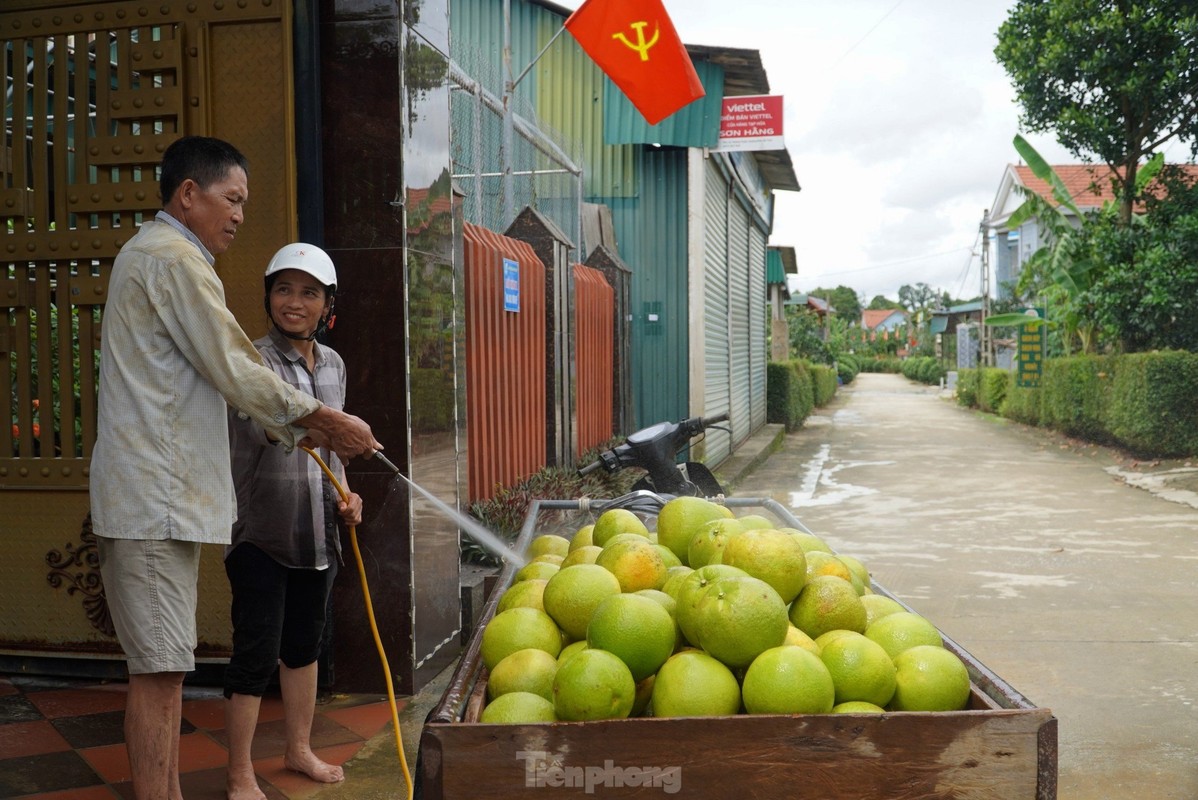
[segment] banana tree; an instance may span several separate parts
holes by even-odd
[[[1035,252],[1025,265],[1016,290],[1021,294],[1038,294],[1046,306],[1056,310],[1057,319],[1049,323],[1061,328],[1067,355],[1075,339],[1083,353],[1090,353],[1096,350],[1098,326],[1084,305],[1084,298],[1097,279],[1095,263],[1080,234],[1092,217],[1083,214],[1060,177],[1031,144],[1017,133],[1013,144],[1034,175],[1049,185],[1056,206],[1037,193],[1024,189],[1025,200],[1008,218],[1006,227],[1012,230],[1035,218],[1045,233],[1046,244]],[[1163,154],[1157,153],[1138,171],[1136,179],[1137,197],[1158,174],[1164,165]],[[996,326],[1014,326],[1037,323],[1022,314],[1005,314],[987,318],[985,324]],[[1117,203],[1107,200],[1097,215],[1102,216],[1119,213]],[[1076,226],[1070,216],[1079,222]]]

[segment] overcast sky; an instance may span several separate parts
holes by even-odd
[[[1008,78],[994,57],[996,34],[1014,0],[664,0],[684,43],[759,49],[772,93],[785,96],[785,139],[802,192],[778,192],[771,244],[795,247],[799,271],[799,290],[848,285],[868,302],[878,293],[896,299],[899,286],[923,282],[960,300],[979,295],[981,287],[978,232],[983,213],[994,201],[1005,166],[1019,159],[1011,143],[1019,128],[1019,110]],[[1076,161],[1049,136],[1026,136],[1054,164]],[[1183,160],[1185,147],[1166,154]]]

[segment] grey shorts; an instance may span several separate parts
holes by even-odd
[[[97,547],[107,603],[119,641],[126,655],[129,674],[192,671],[195,667],[194,651],[197,643],[196,616],[200,543],[187,541],[114,539],[97,536]]]

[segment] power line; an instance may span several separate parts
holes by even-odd
[[[899,0],[896,4],[880,18],[855,42],[834,62],[833,67],[837,66],[859,45],[891,15],[898,7],[902,5],[905,0]]]
[[[937,253],[925,254],[889,262],[882,263],[854,269],[850,270],[834,270],[835,275],[851,274],[894,266],[923,261],[933,258],[958,253],[967,250],[972,254],[973,248],[961,248],[959,247]]]

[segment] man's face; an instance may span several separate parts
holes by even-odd
[[[224,253],[233,242],[239,225],[244,221],[244,205],[248,198],[248,182],[246,172],[239,167],[233,167],[223,179],[202,188],[191,179],[185,180],[178,190],[178,199],[182,209],[182,221],[200,240],[213,256]]]

